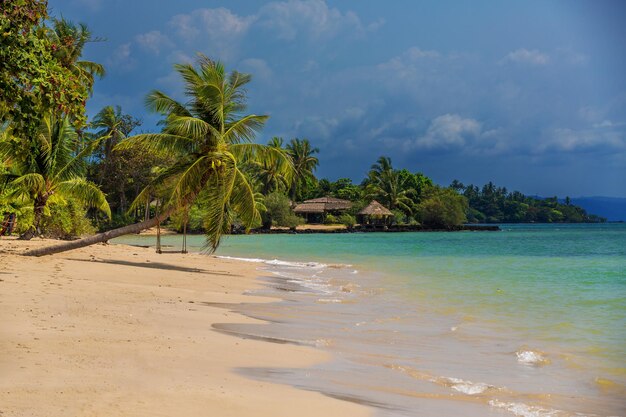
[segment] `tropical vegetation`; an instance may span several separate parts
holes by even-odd
[[[25,240],[35,236],[74,237],[87,234],[91,236],[32,253],[45,254],[92,244],[167,222],[177,230],[206,233],[207,250],[214,251],[225,233],[277,226],[293,228],[305,221],[292,212],[296,203],[309,199],[329,196],[352,201],[352,208],[343,214],[326,216],[325,222],[355,226],[358,211],[375,199],[393,212],[392,223],[435,229],[452,229],[466,222],[490,223],[509,222],[586,222],[603,221],[565,200],[529,197],[489,183],[481,188],[455,181],[448,187],[439,186],[423,173],[394,168],[390,157],[380,156],[360,183],[344,177],[334,181],[316,178],[319,150],[306,138],[272,138],[265,146],[254,141],[269,116],[246,113],[246,87],[251,80],[251,75],[225,69],[224,64],[199,54],[196,64],[174,65],[183,82],[186,102],[176,101],[175,94],[154,90],[146,96],[146,107],[161,116],[160,132],[136,132],[142,122],[113,104],[104,107],[88,122],[84,108],[98,78],[106,75],[103,65],[82,59],[84,46],[95,40],[86,25],[48,17],[46,0],[4,0],[0,20],[0,134],[0,214],[18,216],[16,232]]]

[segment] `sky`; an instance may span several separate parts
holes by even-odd
[[[91,116],[106,105],[121,105],[123,111],[143,120],[142,131],[156,131],[159,118],[144,108],[144,98],[154,88],[183,101],[182,81],[172,66],[176,63],[194,62],[197,52],[223,62],[229,69],[253,74],[248,90],[249,113],[271,115],[256,142],[265,143],[273,136],[306,138],[320,150],[317,176],[335,180],[346,176],[359,183],[379,156],[390,156],[395,167],[424,173],[443,186],[455,179],[480,186],[488,181],[531,195],[626,197],[626,27],[626,1],[533,0],[515,1],[321,0],[231,1],[195,0],[49,0],[51,15],[87,24],[98,41],[88,44],[83,58],[104,64],[108,75],[97,82],[87,108]]]

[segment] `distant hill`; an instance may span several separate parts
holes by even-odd
[[[608,221],[626,221],[626,198],[605,197],[596,196],[592,197],[585,197],[571,198],[572,204],[579,206],[585,209],[588,213],[607,218]]]

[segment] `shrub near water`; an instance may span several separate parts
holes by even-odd
[[[268,195],[265,199],[264,203],[266,210],[263,216],[263,223],[267,225],[270,224],[274,226],[288,227],[293,229],[299,225],[305,223],[303,219],[295,214],[291,208],[289,199],[284,195],[278,192],[275,192]]]

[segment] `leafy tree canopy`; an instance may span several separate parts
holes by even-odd
[[[55,53],[64,46],[53,42],[48,35],[43,22],[47,17],[47,0],[3,0],[0,15],[0,92],[0,122],[11,121],[11,128],[19,136],[33,136],[38,129],[41,114],[49,111],[69,115],[75,127],[85,123],[84,107],[88,94],[88,87],[81,78],[59,60]]]

